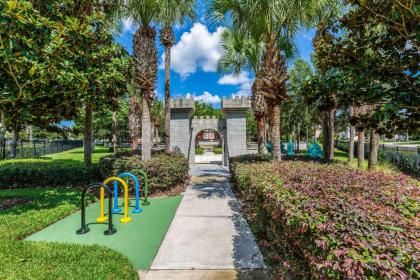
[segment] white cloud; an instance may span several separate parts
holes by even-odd
[[[128,32],[132,33],[133,32],[134,32],[136,28],[136,24],[133,22],[132,18],[128,17],[130,18],[123,19],[121,22],[122,26],[122,31],[123,33]]]
[[[221,98],[217,95],[213,95],[209,92],[208,91],[204,91],[202,95],[193,95],[189,93],[186,94],[187,99],[188,98],[193,97],[195,101],[197,101],[210,104],[216,104],[221,102]]]
[[[250,96],[253,82],[253,80],[250,76],[248,72],[244,71],[237,75],[233,75],[231,74],[222,76],[218,81],[218,84],[222,85],[226,85],[237,86],[237,90],[239,90],[235,93],[231,95],[234,96]]]
[[[172,70],[179,74],[184,79],[190,75],[200,70],[207,72],[217,72],[217,64],[222,52],[221,45],[220,46],[221,34],[224,28],[220,27],[212,33],[208,30],[207,26],[201,23],[194,23],[189,32],[184,32],[179,42],[172,48],[171,63]],[[164,63],[164,55],[163,53],[160,69],[164,68],[163,61]]]

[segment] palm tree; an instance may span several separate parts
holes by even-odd
[[[282,0],[236,1],[213,0],[211,5],[210,12],[213,20],[217,22],[224,22],[231,30],[244,33],[244,38],[249,38],[259,46],[263,45],[263,56],[258,62],[259,67],[255,73],[255,80],[252,89],[252,102],[253,108],[258,124],[258,131],[259,153],[263,153],[265,149],[263,140],[264,136],[264,120],[269,106],[273,115],[269,117],[272,121],[272,130],[273,152],[274,159],[281,160],[280,147],[280,124],[281,104],[283,100],[287,98],[286,88],[287,74],[285,67],[285,58],[284,54],[293,50],[291,42],[294,34],[297,30],[298,24],[304,20],[307,15],[309,17],[313,2],[309,1],[303,2],[299,0],[291,1]]]
[[[158,3],[154,0],[127,0],[126,7],[126,16],[130,17],[139,27],[135,33],[133,39],[133,54],[135,65],[135,80],[140,89],[141,97],[141,106],[142,112],[141,116],[142,146],[142,159],[147,160],[151,158],[151,151],[152,147],[151,138],[151,125],[150,108],[155,99],[155,86],[157,78],[157,51],[155,43],[156,32],[155,27],[159,14],[160,10]]]
[[[195,0],[181,0],[177,1],[169,0],[160,0],[160,9],[159,20],[162,24],[162,28],[160,32],[160,40],[165,49],[165,152],[170,153],[170,71],[171,49],[175,42],[175,38],[172,26],[178,24],[183,24],[186,18],[193,19],[195,18]]]
[[[222,56],[219,60],[217,70],[238,75],[244,70],[251,71],[255,74],[259,71],[260,64],[264,50],[264,44],[258,42],[244,32],[229,26],[222,32],[222,47],[223,51]],[[257,128],[257,136],[259,153],[264,153],[265,151],[264,139],[265,127],[265,119],[268,108],[265,98],[258,92],[253,92],[252,99],[252,109],[256,118]]]
[[[159,128],[161,127],[162,121],[164,121],[165,114],[164,110],[164,106],[162,102],[158,100],[158,101],[153,104],[151,113],[152,123],[152,128],[153,126],[152,133],[152,139],[159,138]]]

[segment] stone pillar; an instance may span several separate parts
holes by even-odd
[[[246,113],[251,106],[251,99],[244,97],[238,97],[230,99],[223,98],[222,103],[222,110],[225,115],[226,119],[226,133],[225,131],[226,139],[226,146],[227,156],[230,157],[242,155],[248,153],[247,149],[246,136]]]
[[[171,99],[171,113],[170,136],[170,143],[171,151],[176,152],[180,152],[185,155],[185,157],[189,158],[189,153],[191,142],[191,116],[193,112],[195,107],[193,98],[187,98],[185,99],[177,98],[175,99]]]

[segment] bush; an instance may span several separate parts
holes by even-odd
[[[140,169],[146,173],[148,178],[148,182],[149,194],[159,190],[162,191],[168,190],[184,182],[188,176],[188,162],[183,155],[175,154],[167,155],[162,153],[154,155],[151,160],[143,161],[141,159],[141,155],[129,153],[118,153],[115,155],[104,157],[100,160],[99,164],[101,173],[104,178],[117,175],[123,172],[132,172],[133,170]]]
[[[275,268],[276,275],[288,278],[343,279],[411,279],[420,277],[418,264],[419,254],[417,241],[420,222],[418,214],[419,210],[420,191],[418,183],[407,176],[375,172],[359,171],[343,165],[326,165],[308,162],[291,161],[279,163],[242,164],[237,162],[232,165],[233,178],[244,203],[243,209],[257,237],[268,262]]]
[[[64,160],[34,159],[26,159],[24,160],[20,160],[6,161],[0,165],[0,188],[20,188],[38,186],[36,187],[55,186],[78,186],[83,185],[100,180],[101,177],[98,166],[94,165],[90,168],[84,168],[83,164],[78,161]]]
[[[204,148],[200,147],[196,147],[195,150],[195,154],[198,155],[203,155],[204,153]]]
[[[222,154],[222,148],[220,147],[215,147],[214,149],[214,153],[217,154]]]

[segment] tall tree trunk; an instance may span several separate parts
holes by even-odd
[[[300,152],[300,122],[298,122],[297,125],[297,136],[296,134],[297,138],[296,136],[297,142],[297,151]]]
[[[171,48],[165,46],[165,151],[166,153],[170,153],[170,148],[171,150],[170,143],[170,70],[171,52]]]
[[[281,108],[281,104],[275,104],[272,109],[272,118],[271,123],[272,125],[271,130],[272,152],[273,160],[276,161],[281,161],[281,157],[280,138]]]
[[[151,138],[151,142],[152,146],[153,146],[155,138],[155,125],[152,119],[151,124],[151,134],[150,132]]]
[[[370,142],[370,149],[369,156],[368,169],[371,170],[376,170],[377,168],[378,160],[378,156],[379,146],[380,136],[375,129],[371,129]]]
[[[266,149],[264,141],[265,127],[264,117],[262,117],[258,116],[257,118],[256,116],[257,126],[257,132],[258,150],[258,154],[264,154],[266,153]]]
[[[17,154],[17,144],[19,139],[19,135],[20,129],[16,128],[13,131],[13,136],[12,140],[11,145],[10,157],[13,159],[14,158],[16,158]]]
[[[330,143],[331,145],[330,138],[330,131],[329,124],[330,126],[329,116],[330,116],[329,112],[325,112],[322,114],[324,114],[322,122],[322,149],[324,153],[324,159],[325,161],[329,161],[331,157],[330,154],[331,149],[330,148]]]
[[[4,140],[5,140],[6,128],[4,112],[2,111],[0,111],[0,145],[2,145]],[[1,158],[1,154],[0,156]]]
[[[324,113],[323,126],[323,139],[324,159],[327,161],[332,161],[334,158],[334,122],[335,110],[331,110]]]
[[[335,111],[334,109],[330,111],[329,110],[328,119],[329,123],[328,127],[329,131],[328,132],[329,150],[329,159],[327,160],[331,161],[334,159],[334,155],[335,145],[334,141],[335,129],[334,123],[335,117]]]
[[[360,130],[362,131],[358,131],[358,152],[357,150],[358,158],[358,167],[359,169],[363,169],[363,168],[365,153],[364,149],[365,145],[364,146],[365,140],[365,134],[364,130]]]
[[[142,128],[142,147],[141,152],[142,156],[142,160],[147,160],[151,159],[151,151],[152,147],[151,140],[151,127],[150,106],[150,102],[144,97],[148,95],[143,95],[142,102],[142,114],[141,118]]]
[[[112,125],[111,129],[112,137],[112,141],[113,153],[116,153],[117,151],[117,112],[115,108],[114,108],[112,112]]]
[[[353,161],[354,155],[354,145],[355,131],[355,127],[350,124],[349,139],[349,150],[348,161],[351,163]],[[350,105],[348,109],[349,111],[349,116],[350,120],[352,118],[354,114],[354,110],[353,105]]]
[[[85,109],[84,130],[84,166],[89,168],[92,164],[92,152],[93,130],[93,112],[91,104],[86,104]]]
[[[140,115],[141,115],[140,110],[140,106],[138,101],[138,97],[136,95],[132,95],[134,96],[131,96],[130,108],[129,121],[129,132],[131,140],[131,147],[132,151],[136,151],[139,143],[140,143],[140,128],[141,124]]]

